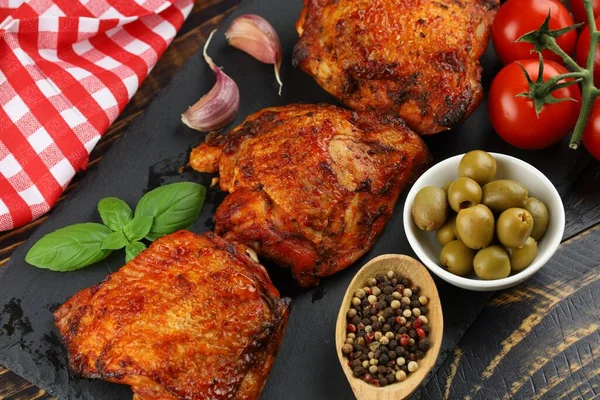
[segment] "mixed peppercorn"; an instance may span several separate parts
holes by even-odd
[[[405,380],[409,374],[418,370],[420,361],[431,346],[428,336],[430,331],[428,317],[428,298],[420,295],[420,289],[412,285],[410,280],[399,276],[390,270],[367,280],[364,288],[356,290],[351,301],[351,307],[347,312],[346,339],[341,351],[349,360],[349,365],[355,377],[377,386],[384,386]]]

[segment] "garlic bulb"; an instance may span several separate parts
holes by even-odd
[[[182,116],[182,120],[184,124],[193,129],[204,132],[220,129],[232,122],[238,112],[240,100],[239,90],[237,84],[218,67],[207,53],[208,47],[216,30],[211,33],[204,47],[203,54],[205,60],[216,76],[216,82],[212,89],[186,111]]]
[[[239,49],[249,54],[261,62],[274,65],[275,76],[279,86],[279,94],[280,96],[283,84],[279,75],[282,59],[282,47],[277,33],[270,23],[260,16],[253,14],[246,14],[236,18],[226,32],[225,35],[230,45]]]

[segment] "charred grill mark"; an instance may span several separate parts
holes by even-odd
[[[446,51],[444,52],[438,52],[433,58],[434,64],[435,62],[436,69],[441,70],[453,72],[465,72],[465,66],[463,61],[457,51]]]
[[[454,100],[450,97],[446,95],[445,102],[448,111],[435,120],[442,126],[449,127],[462,121],[465,117],[471,105],[473,94],[469,87],[466,87],[461,93],[458,99]]]
[[[301,42],[298,42],[295,46],[293,50],[292,59],[292,65],[296,68],[300,66],[304,60],[308,58],[309,54],[309,50],[308,47]]]
[[[355,191],[356,192],[358,193],[363,192],[370,192],[372,180],[369,178],[367,178],[358,185]]]
[[[351,94],[357,91],[359,85],[357,80],[350,71],[346,71],[344,75],[342,90],[344,94]]]

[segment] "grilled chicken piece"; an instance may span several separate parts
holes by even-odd
[[[230,193],[218,208],[215,216],[216,232],[229,240],[246,244],[262,255],[283,266],[290,266],[294,276],[303,287],[319,283],[319,277],[328,276],[349,266],[369,250],[389,219],[400,192],[424,167],[429,160],[428,150],[420,138],[406,127],[399,118],[364,112],[354,112],[328,105],[296,105],[265,109],[253,115],[227,135],[221,136],[212,135],[191,153],[190,165],[200,172],[220,172],[220,187]]]
[[[296,25],[300,38],[294,50],[293,63],[315,78],[319,85],[352,109],[394,112],[403,118],[412,129],[421,134],[427,135],[446,130],[468,117],[481,101],[482,95],[480,58],[487,47],[491,25],[499,4],[497,0],[304,0],[305,6]]]
[[[280,344],[287,320],[290,300],[280,298],[263,267],[248,256],[242,246],[232,244],[213,234],[197,235],[187,231],[181,231],[159,239],[129,263],[97,285],[77,293],[55,312],[56,323],[68,351],[70,368],[82,377],[103,379],[112,382],[131,385],[136,400],[257,399],[266,381]]]

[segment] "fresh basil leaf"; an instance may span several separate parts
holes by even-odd
[[[124,228],[123,232],[130,243],[143,239],[149,232],[152,226],[154,217],[150,216],[137,216],[127,223]]]
[[[134,258],[141,252],[145,249],[146,249],[146,246],[141,242],[132,242],[127,245],[125,249],[126,253],[126,262],[128,262]]]
[[[115,232],[120,231],[124,228],[125,224],[133,218],[133,212],[127,203],[120,199],[115,197],[108,197],[100,200],[98,204],[98,210],[103,223]]]
[[[150,231],[145,237],[152,241],[164,235],[172,233],[181,229],[188,229],[197,219],[201,211],[207,189],[203,186],[195,183],[187,182],[166,185],[153,190],[147,193],[141,198],[136,207],[135,216],[153,216],[154,220]]]
[[[101,247],[104,250],[118,250],[124,248],[130,242],[125,236],[123,232],[114,232],[103,239]]]
[[[55,231],[46,235],[36,242],[28,252],[25,259],[28,263],[37,267],[57,271],[63,272],[76,270],[93,264],[107,257],[111,252],[111,250],[102,250],[102,241],[108,236],[113,233],[108,227],[98,223],[82,223],[69,226]]]

